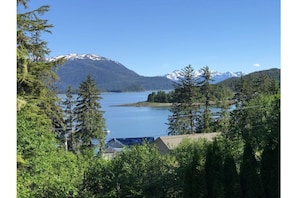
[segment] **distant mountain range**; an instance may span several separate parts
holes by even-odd
[[[57,73],[60,78],[60,82],[56,83],[59,92],[65,92],[70,85],[76,91],[79,87],[80,83],[86,79],[87,75],[91,75],[97,84],[98,88],[103,92],[107,91],[114,92],[136,91],[155,90],[164,90],[173,89],[173,82],[178,80],[181,70],[176,70],[163,76],[149,77],[142,76],[124,66],[118,62],[107,58],[92,54],[69,54],[47,59],[50,61],[55,59],[64,57],[66,61],[63,65],[58,67]],[[214,84],[219,83],[231,78],[237,78],[246,75],[242,72],[225,72],[223,73],[215,71],[211,71],[213,82]],[[201,69],[194,72],[198,78],[202,73]]]
[[[216,71],[209,71],[211,72],[211,76],[213,81],[211,82],[214,84],[218,83],[229,78],[236,77],[240,77],[245,75],[245,73],[241,72],[224,72],[224,73]],[[178,81],[178,80],[181,76],[181,70],[176,70],[172,72],[165,75],[165,77],[173,81]],[[195,77],[199,78],[202,74],[203,73],[202,70],[197,70],[199,71],[194,71],[195,75]]]

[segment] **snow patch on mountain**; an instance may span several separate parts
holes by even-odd
[[[85,60],[104,61],[110,61],[120,65],[122,65],[122,64],[116,61],[100,56],[93,54],[85,54],[69,53],[71,54],[56,56],[57,57],[48,58],[47,61],[52,61],[56,60],[60,58],[63,58],[68,61],[69,60],[74,60],[78,59]],[[234,77],[239,77],[245,75],[245,73],[241,72],[224,72],[224,73],[216,71],[209,71],[211,72],[211,76],[214,84],[222,81],[229,78]],[[181,74],[182,70],[174,70],[174,71],[165,75],[162,75],[165,77],[173,81],[178,81],[181,77],[182,75]],[[203,73],[202,69],[197,71],[194,71],[194,76],[199,79],[199,78]]]
[[[57,57],[50,58],[47,60],[52,61],[59,59],[59,58],[63,58],[67,60],[82,59],[99,60],[108,60],[110,59],[93,54],[80,54],[72,53],[70,54],[57,56]]]
[[[223,72],[213,71],[209,71],[211,72],[211,76],[214,84],[222,81],[229,78],[234,77],[240,77],[245,75],[245,73],[241,72]],[[177,81],[182,77],[181,74],[182,71],[180,70],[174,70],[174,71],[165,75],[166,78],[171,79],[169,80]],[[202,70],[197,70],[199,71],[194,71],[194,76],[197,78],[199,78],[202,74],[203,73]]]

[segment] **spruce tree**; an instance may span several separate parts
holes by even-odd
[[[194,71],[193,66],[189,65],[182,69],[181,75],[178,82],[174,84],[175,91],[174,94],[174,102],[170,110],[172,114],[168,117],[169,122],[168,133],[170,135],[191,134],[196,132],[196,128],[198,117],[198,113],[199,107],[197,104],[197,80]]]
[[[221,132],[225,137],[227,133],[228,133],[230,124],[230,115],[229,111],[230,107],[225,101],[220,101],[218,104],[218,105],[220,108],[219,117],[217,121],[217,130]]]
[[[198,82],[198,86],[200,86],[200,91],[203,96],[205,101],[204,106],[205,108],[203,112],[201,112],[202,116],[201,123],[200,122],[199,132],[207,133],[212,132],[213,128],[213,124],[212,113],[210,109],[211,93],[210,95],[211,90],[211,86],[210,82],[213,81],[211,77],[211,73],[208,66],[206,66],[201,69],[202,70],[202,74],[200,78],[201,78],[200,82]]]
[[[226,151],[229,153],[226,153],[224,161],[223,170],[223,179],[224,193],[224,197],[227,198],[231,197],[234,198],[240,198],[241,196],[241,191],[239,179],[239,176],[237,172],[235,161],[233,157],[230,152]]]
[[[63,143],[64,142],[66,150],[73,151],[71,152],[76,152],[75,145],[74,132],[75,126],[74,122],[75,116],[74,111],[75,101],[73,98],[72,92],[72,88],[73,87],[69,86],[66,93],[66,97],[64,101],[63,100],[65,119],[64,118],[65,126],[65,130],[61,136],[60,139]]]
[[[207,197],[211,198],[212,197],[221,198],[219,197],[224,197],[223,188],[223,154],[217,140],[215,139],[213,143],[208,146],[205,165],[206,178],[207,190]]]
[[[267,144],[262,154],[261,167],[261,178],[263,185],[264,193],[265,197],[270,198],[276,198],[280,196],[280,167],[279,169],[280,162],[279,151],[279,145],[273,146],[271,144]]]
[[[242,163],[240,167],[240,180],[242,196],[244,198],[261,198],[263,197],[263,193],[262,184],[260,179],[260,175],[258,170],[258,166],[253,149],[250,143],[246,142],[244,149],[243,158]]]
[[[104,131],[105,127],[105,122],[99,101],[101,99],[100,92],[96,85],[95,81],[88,75],[86,80],[81,83],[79,88],[78,93],[77,103],[74,111],[75,113],[75,123],[76,121],[75,137],[81,151],[92,150],[93,148],[93,141],[98,139],[99,143],[98,145],[99,147],[99,154],[102,154],[104,146],[104,141],[105,135]]]
[[[38,106],[41,114],[45,113],[52,123],[52,130],[57,133],[57,137],[60,134],[63,128],[63,116],[61,108],[56,104],[60,101],[56,94],[54,83],[59,79],[55,71],[59,65],[63,63],[64,59],[59,59],[50,62],[46,60],[46,56],[51,52],[47,47],[47,43],[40,36],[45,33],[51,33],[50,30],[54,25],[48,24],[47,20],[42,19],[40,16],[49,11],[49,6],[42,6],[34,10],[17,14],[17,93],[18,103],[29,103]],[[22,6],[27,10],[27,1],[22,1],[18,0],[16,5]]]
[[[194,197],[201,198],[205,197],[207,193],[206,190],[205,172],[202,161],[202,156],[198,148],[194,146],[193,151],[193,155],[191,161],[185,168],[185,176],[184,180],[183,197],[186,198],[190,198]]]

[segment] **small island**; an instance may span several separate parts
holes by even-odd
[[[110,106],[117,107],[168,107],[172,106],[172,103],[161,103],[153,102],[141,101],[139,102],[132,103],[126,104],[112,105]]]
[[[125,104],[113,105],[110,106],[115,107],[153,107],[151,108],[156,107],[171,107],[173,103],[169,103],[153,102],[142,101],[138,102]],[[235,101],[233,100],[228,100],[226,101],[225,101],[227,105],[231,105],[235,103]],[[210,101],[210,105],[216,105],[217,103],[213,101]],[[198,105],[204,105],[204,103],[195,103]]]

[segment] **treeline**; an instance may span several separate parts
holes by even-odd
[[[193,77],[193,68],[189,65],[183,69],[184,78],[174,85],[174,96],[177,100],[173,104],[170,110],[171,114],[168,118],[168,135],[174,135],[198,133],[218,132],[222,134],[213,141],[199,140],[195,141],[185,140],[176,148],[166,155],[161,155],[155,146],[146,144],[126,148],[112,159],[108,160],[103,156],[105,123],[100,108],[100,93],[91,77],[81,82],[77,99],[72,98],[71,89],[67,91],[67,97],[62,101],[58,98],[54,83],[58,78],[54,69],[63,63],[62,59],[52,62],[47,62],[44,57],[49,53],[46,42],[41,39],[40,35],[48,31],[52,26],[38,16],[50,10],[48,6],[43,6],[35,10],[17,14],[17,174],[17,197],[23,198],[36,197],[57,197],[61,198],[80,197],[211,197],[279,197],[280,193],[279,189],[280,175],[279,171],[280,103],[280,90],[278,84],[262,76],[251,81],[242,80],[237,84],[235,97],[236,109],[230,112],[224,103],[220,104],[221,111],[217,120],[210,116],[209,107],[211,99],[210,88],[210,72],[207,66],[203,68],[203,80],[197,83]],[[201,96],[205,98],[203,112],[197,105],[197,86],[200,87]],[[18,5],[27,8],[26,1],[17,0]],[[99,140],[98,148],[91,143],[94,138]]]
[[[238,90],[238,86],[241,82],[243,80],[251,85],[248,86],[256,86],[256,79],[260,79],[262,78],[263,83],[267,83],[273,81],[276,85],[280,87],[280,69],[275,68],[273,69],[266,70],[254,72],[250,74],[243,76],[240,78],[236,77],[225,80],[216,84],[212,84],[210,85],[211,89],[210,94],[212,95],[211,98],[215,101],[220,101],[226,99],[233,99],[233,98]],[[169,103],[176,102],[176,98],[174,98],[174,90],[172,91],[167,92],[160,90],[162,91],[155,91],[149,94],[147,98],[147,102],[165,103]],[[205,102],[205,97],[204,99],[201,93],[201,97],[197,97],[197,102]],[[198,85],[195,91],[198,93],[200,92]],[[264,81],[263,78],[264,78],[266,79]]]
[[[173,95],[174,97],[173,91],[169,91],[167,94],[165,91],[161,91],[161,90],[159,91],[150,93],[147,98],[147,102],[151,102],[164,103],[170,103],[174,101]]]
[[[232,100],[234,96],[234,93],[230,88],[220,85],[211,84],[210,87],[210,96],[212,101],[214,102],[224,100]],[[174,91],[175,90],[166,92],[164,91],[160,90],[156,92],[154,91],[148,95],[147,100],[147,102],[166,103],[170,103],[177,102],[177,97],[176,99]],[[195,89],[195,92],[197,92],[197,103],[203,103],[205,102],[205,98],[201,92],[202,92],[200,87],[197,86]]]
[[[195,76],[193,67],[189,65],[182,70],[180,80],[174,85],[175,87],[173,94],[174,101],[170,110],[172,114],[168,118],[168,134],[173,135],[210,132],[219,131],[226,131],[230,130],[229,127],[232,120],[232,114],[237,113],[239,114],[234,117],[234,120],[243,119],[240,122],[236,121],[238,125],[245,123],[248,115],[243,116],[243,109],[248,108],[253,112],[257,112],[257,107],[262,108],[266,108],[267,104],[263,103],[261,100],[262,97],[268,100],[270,97],[275,98],[280,94],[280,88],[279,83],[273,78],[268,78],[268,76],[264,74],[253,77],[245,78],[241,77],[239,82],[235,86],[234,96],[232,99],[236,107],[236,108],[233,112],[229,112],[229,107],[230,103],[227,102],[227,98],[223,98],[219,101],[214,100],[212,92],[211,78],[211,74],[208,66],[201,68],[202,74],[199,81]],[[210,109],[212,104],[221,109],[215,117]],[[260,112],[264,114],[264,117],[258,119],[263,120],[268,112]],[[202,98],[203,103],[196,103]],[[199,92],[197,91],[197,87],[199,87]],[[253,100],[259,100],[258,103]],[[257,117],[258,117],[258,114],[253,114]],[[211,104],[213,100],[215,103]],[[256,104],[249,104],[253,102]]]
[[[254,72],[244,76],[242,76],[242,79],[246,80],[247,81],[252,82],[252,79],[255,79],[260,77],[263,76],[267,77],[267,79],[275,81],[280,87],[280,69],[274,68],[272,69],[271,69],[259,71]],[[236,91],[236,87],[238,83],[239,84],[241,80],[241,78],[234,77],[233,77],[217,83],[217,85],[229,87],[232,91]]]

